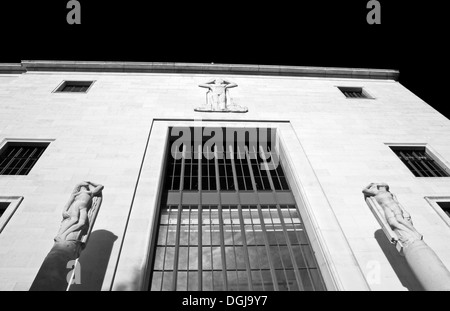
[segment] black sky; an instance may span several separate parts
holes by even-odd
[[[449,118],[450,114],[446,97],[446,73],[449,68],[449,54],[446,9],[436,2],[427,1],[419,4],[409,1],[381,0],[381,25],[368,25],[366,20],[368,0],[322,1],[292,1],[288,2],[272,1],[185,1],[180,3],[172,1],[128,1],[80,0],[82,11],[82,25],[70,25],[66,24],[66,0],[48,0],[42,1],[5,3],[0,6],[0,24],[2,31],[0,62],[19,62],[23,60],[59,60],[205,62],[225,63],[380,68],[400,70],[400,82],[417,95]]]

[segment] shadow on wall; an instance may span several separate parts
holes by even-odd
[[[81,274],[81,284],[74,284],[70,287],[70,291],[101,291],[103,283],[114,242],[117,240],[117,236],[106,230],[96,230],[91,233],[86,247],[81,254],[79,261],[81,268],[80,272]]]
[[[401,281],[402,285],[410,291],[422,291],[424,290],[414,275],[408,264],[405,259],[397,250],[395,246],[389,242],[386,236],[383,231],[380,229],[375,232],[374,236],[381,248],[400,281]]]

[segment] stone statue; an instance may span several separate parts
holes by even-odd
[[[195,111],[208,112],[246,112],[248,111],[247,107],[242,107],[233,103],[228,90],[238,86],[237,84],[223,79],[217,78],[219,79],[213,79],[203,84],[201,84],[198,86],[209,89],[206,95],[206,105],[196,108]]]
[[[384,183],[370,183],[363,191],[365,201],[377,219],[386,235],[392,243],[396,244],[397,250],[405,257],[406,261],[417,280],[426,291],[450,291],[450,272],[434,251],[423,241],[423,237],[414,227],[409,213],[401,205],[394,194],[389,191],[389,186]]]
[[[102,191],[104,186],[87,181],[77,184],[72,193],[69,200],[65,206],[62,214],[63,220],[61,224],[59,232],[55,238],[55,242],[70,241],[79,241],[83,243],[82,239],[88,232],[90,225],[90,218],[89,216],[93,214],[91,211],[94,204],[94,199],[98,206],[98,202],[102,197]]]
[[[30,288],[30,291],[66,291],[70,286],[68,283],[68,275],[72,272],[68,269],[78,262],[81,252],[85,247],[92,229],[102,202],[102,194],[103,186],[89,181],[78,183],[72,193],[68,202],[64,207],[62,215],[63,219],[60,226],[58,233],[54,239],[54,245],[44,260]]]
[[[407,247],[416,240],[421,240],[422,236],[414,227],[410,215],[401,205],[398,201],[395,195],[389,192],[389,186],[384,183],[372,183],[363,190],[365,197],[373,197],[382,209],[386,220],[390,227],[396,234],[403,247]]]

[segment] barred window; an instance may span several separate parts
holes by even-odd
[[[363,88],[359,87],[338,87],[339,90],[348,98],[371,98],[369,95]]]
[[[7,142],[5,146],[0,150],[0,175],[28,175],[28,174],[46,149],[49,143],[39,143]]]
[[[448,168],[442,166],[437,162],[432,154],[428,151],[426,147],[404,146],[390,146],[391,149],[416,177],[449,177]]]
[[[69,92],[73,93],[75,92],[82,93],[86,93],[93,83],[93,81],[64,81],[61,85],[56,91],[57,92]]]

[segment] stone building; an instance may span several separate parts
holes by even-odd
[[[67,265],[67,274],[75,278],[70,290],[418,290],[420,286],[397,248],[390,243],[364,198],[361,190],[372,182],[385,182],[411,215],[415,227],[446,266],[450,268],[450,217],[450,121],[397,82],[399,73],[394,70],[211,64],[42,61],[23,61],[19,64],[0,64],[0,290],[29,290],[53,244],[62,220],[61,213],[75,185],[82,181],[90,181],[104,185],[102,201],[87,244],[75,266]],[[213,136],[227,138],[214,149],[203,148]],[[183,133],[187,135],[185,148],[172,149]],[[276,169],[268,168],[261,149],[276,163]]]

